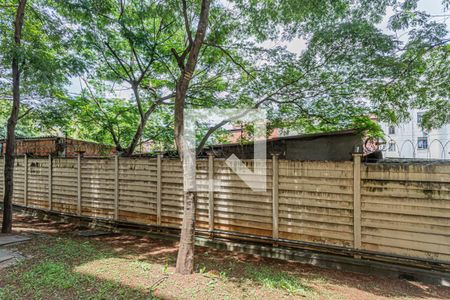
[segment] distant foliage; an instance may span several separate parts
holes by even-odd
[[[381,130],[372,119],[375,115],[379,120],[398,123],[408,119],[410,107],[424,110],[423,127],[434,128],[450,122],[449,105],[450,52],[448,29],[441,20],[418,10],[417,1],[373,0],[350,1],[342,0],[301,1],[297,0],[269,1],[230,0],[212,2],[207,34],[186,99],[186,108],[263,108],[268,110],[271,128],[277,127],[302,132],[332,131],[351,127],[366,131],[372,136],[382,136]],[[155,1],[75,0],[61,1],[29,0],[33,12],[27,16],[24,32],[24,46],[20,49],[11,49],[12,22],[14,1],[1,8],[0,29],[0,86],[2,110],[8,109],[10,93],[9,64],[12,51],[20,51],[23,59],[23,93],[27,95],[23,112],[30,108],[34,110],[19,124],[18,133],[26,135],[61,134],[112,144],[125,151],[138,142],[154,141],[162,148],[173,148],[173,100],[179,67],[177,58],[182,57],[188,39],[181,1]],[[294,54],[282,46],[262,47],[261,43],[269,41],[291,41],[300,38],[306,46]],[[187,19],[191,30],[195,29],[200,1],[188,1]],[[388,23],[390,34],[379,28],[389,6],[394,12]],[[75,95],[67,92],[68,83],[81,80],[83,89]],[[0,111],[0,135],[4,133],[5,115]],[[211,138],[222,141],[223,130]],[[199,124],[205,131],[212,124]],[[448,0],[442,2],[443,9],[448,9]]]

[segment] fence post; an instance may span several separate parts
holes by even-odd
[[[272,191],[273,213],[273,223],[272,236],[275,240],[279,238],[279,189],[278,191],[279,183],[279,162],[278,155],[273,153],[272,158]]]
[[[214,156],[211,152],[208,156],[208,196],[209,200],[208,213],[209,229],[210,233],[212,233],[214,229]]]
[[[5,191],[5,180],[4,176],[5,168],[6,161],[5,156],[3,153],[0,153],[2,156],[3,163],[2,176],[2,196],[1,200],[3,203],[3,199]]]
[[[49,189],[48,197],[48,201],[49,211],[53,210],[52,209],[52,156],[53,155],[49,154],[48,161],[48,187],[49,185],[48,191]]]
[[[77,213],[80,217],[82,212],[81,191],[81,153],[78,153],[77,158]]]
[[[118,210],[119,192],[119,156],[117,153],[114,158],[114,220],[118,220]]]
[[[362,153],[353,153],[353,180],[354,178],[353,191],[354,195],[353,200],[354,200],[353,207],[354,242],[354,249],[361,249],[361,163]]]
[[[163,155],[159,154],[157,156],[157,188],[156,203],[157,225],[161,225],[161,184],[162,164],[162,156]]]
[[[24,206],[27,207],[28,207],[28,158],[27,154],[25,154],[24,159]]]

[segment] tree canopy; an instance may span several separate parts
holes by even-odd
[[[12,79],[11,63],[13,56],[18,57],[21,82],[22,103],[17,132],[17,136],[30,136],[52,132],[58,132],[59,122],[53,122],[57,119],[50,114],[54,106],[54,100],[63,97],[67,92],[67,86],[70,81],[70,76],[83,68],[83,61],[78,59],[76,53],[70,50],[72,46],[70,38],[72,30],[53,12],[49,1],[42,0],[28,1],[25,8],[27,12],[24,17],[24,23],[19,47],[13,43],[14,31],[14,23],[17,1],[3,0],[0,5],[1,16],[0,21],[0,138],[4,138],[6,134],[6,121],[10,113],[12,100]]]
[[[223,107],[260,107],[268,109],[272,127],[287,128],[302,132],[327,131],[352,127],[367,130],[374,135],[380,135],[380,130],[370,118],[376,115],[380,120],[397,123],[407,119],[409,108],[425,109],[424,126],[432,128],[448,123],[449,36],[446,24],[419,10],[416,0],[338,1],[260,1],[235,0],[231,1],[212,1],[207,34],[186,97],[186,105],[192,108]],[[28,64],[24,71],[23,90],[29,100],[22,110],[33,109],[19,124],[21,134],[65,133],[80,138],[113,144],[121,151],[128,152],[144,141],[155,140],[170,148],[174,146],[173,115],[174,96],[180,64],[187,57],[186,46],[194,34],[201,1],[152,1],[148,0],[116,1],[77,0],[61,1],[34,0],[29,2],[31,10],[24,28],[24,39],[28,41],[21,50]],[[14,1],[5,1],[4,15],[1,19],[2,33],[2,107],[8,107],[8,72],[11,24]],[[296,54],[281,46],[268,47],[263,44],[269,40],[290,42],[299,39],[305,43]],[[75,94],[67,92],[68,82],[81,81],[82,89]],[[380,27],[388,8],[392,11],[387,30]],[[443,1],[443,9],[449,2]]]

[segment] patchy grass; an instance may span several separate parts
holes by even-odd
[[[400,280],[393,280],[339,271],[322,269],[297,263],[262,258],[256,256],[222,251],[200,247],[196,248],[196,273],[188,276],[175,275],[176,242],[126,235],[115,235],[90,238],[76,236],[72,234],[76,227],[61,223],[40,221],[32,218],[15,216],[15,230],[26,232],[32,237],[32,241],[12,247],[29,258],[14,266],[0,271],[0,299],[256,299],[386,299],[390,298],[405,299],[450,299],[450,288],[431,286]]]
[[[53,243],[49,244],[42,244],[39,249],[47,256],[59,259],[60,260],[69,261],[89,258],[90,259],[95,259],[100,258],[105,256],[109,256],[113,255],[113,252],[99,251],[88,241],[82,241],[63,238],[56,238]]]
[[[137,291],[113,281],[100,281],[96,277],[81,273],[76,271],[76,265],[86,261],[99,259],[115,256],[112,252],[101,250],[97,248],[88,241],[82,242],[73,240],[66,238],[57,238],[45,243],[32,243],[33,252],[34,257],[29,260],[24,260],[14,267],[10,268],[1,282],[6,284],[0,288],[0,299],[48,299],[52,298],[57,299],[65,298],[92,299],[105,299],[109,298],[124,299],[137,299],[145,296],[143,291]]]
[[[22,284],[25,290],[30,290],[37,291],[41,289],[67,289],[75,287],[82,279],[76,274],[72,273],[68,267],[64,263],[51,261],[46,261],[33,266],[31,270],[24,273],[21,277]]]
[[[270,289],[278,289],[283,290],[292,295],[306,295],[311,289],[296,276],[292,275],[287,272],[278,271],[266,266],[259,267],[251,266],[248,270],[247,274],[249,278],[258,283]]]

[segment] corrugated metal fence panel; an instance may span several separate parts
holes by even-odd
[[[161,221],[162,225],[180,227],[182,222],[183,212],[183,174],[182,165],[179,160],[171,159],[162,159],[162,176],[161,180],[162,184],[161,189],[162,196],[161,205]]]
[[[400,255],[450,261],[450,165],[388,165],[378,164],[362,166],[362,245],[363,249]]]
[[[54,158],[52,164],[52,206],[53,210],[66,213],[77,214],[77,199],[78,195],[77,190],[77,175],[78,167],[76,158]]]
[[[157,163],[156,159],[151,159],[119,158],[119,197],[118,216],[119,220],[129,221],[147,224],[156,224],[157,170]]]
[[[280,222],[279,229],[281,238],[348,247],[353,246],[353,162],[305,162],[280,160],[279,167],[279,214]]]
[[[214,167],[215,190],[214,197],[214,228],[220,230],[252,234],[263,236],[272,236],[272,176],[271,161],[269,160],[265,163],[267,190],[264,192],[254,191],[245,184],[238,175],[233,172],[227,165],[225,160],[214,160]],[[249,169],[253,171],[254,167],[253,161],[244,161],[244,163]]]
[[[82,192],[82,214],[87,216],[105,218],[113,218],[114,214],[114,200],[115,188],[114,169],[115,171],[114,162],[114,158],[108,158],[106,159],[82,159],[82,166],[81,170],[82,176],[82,182],[81,186]]]

